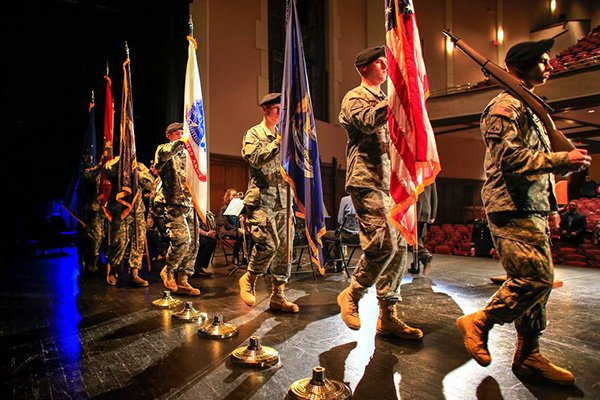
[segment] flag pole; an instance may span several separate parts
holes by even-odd
[[[292,225],[291,220],[291,188],[289,183],[286,183],[286,213],[287,235],[286,246],[287,262],[289,266],[292,261],[292,246],[291,229]]]
[[[417,200],[414,204],[414,216],[415,220],[414,220],[416,225],[413,249],[413,268],[411,268],[415,271],[418,271],[420,267],[419,268],[418,251],[418,241],[419,237],[418,230],[418,198],[417,196]]]

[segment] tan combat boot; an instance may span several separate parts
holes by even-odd
[[[534,377],[541,378],[549,382],[560,385],[573,385],[575,382],[575,378],[572,372],[555,365],[545,358],[539,351],[539,340],[540,333],[518,333],[516,348],[513,360],[512,369],[515,375],[522,377]]]
[[[463,337],[464,347],[474,360],[481,366],[488,366],[491,362],[491,356],[488,349],[487,343],[489,330],[493,328],[493,324],[482,309],[474,313],[461,317],[456,320],[457,327]]]
[[[130,271],[129,280],[129,284],[133,286],[142,287],[146,287],[149,285],[147,280],[142,279],[139,275],[139,268],[131,268]]]
[[[167,269],[167,265],[163,267],[160,273],[160,276],[166,289],[170,290],[172,294],[178,291],[178,287],[174,277],[174,272]]]
[[[350,285],[339,294],[337,298],[337,302],[340,307],[341,316],[343,321],[349,329],[359,330],[361,326],[359,315],[358,304],[364,293],[366,288],[361,285],[353,278],[352,279]]]
[[[415,340],[420,340],[423,336],[423,332],[419,329],[411,327],[398,318],[396,307],[396,302],[379,300],[379,307],[380,309],[379,316],[376,327],[377,334],[382,336],[391,335],[404,339]]]
[[[255,285],[259,275],[248,271],[239,279],[240,295],[243,301],[249,306],[254,306],[256,302],[255,293]]]
[[[188,283],[188,276],[184,273],[180,272],[178,275],[177,281],[178,293],[181,294],[192,296],[199,296],[201,293],[199,289],[195,288]]]
[[[106,279],[107,283],[111,286],[116,286],[118,275],[116,269],[112,267],[109,263],[107,263],[106,268]]]
[[[287,300],[284,293],[285,283],[273,280],[272,287],[272,293],[270,298],[270,302],[269,306],[271,310],[276,310],[289,313],[299,313],[299,307],[298,305]]]

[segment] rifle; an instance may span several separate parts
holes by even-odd
[[[508,92],[533,111],[541,121],[545,128],[551,144],[552,150],[555,152],[565,151],[569,152],[576,148],[571,142],[561,131],[557,129],[550,115],[554,110],[545,101],[523,85],[520,81],[496,64],[486,58],[471,47],[461,39],[453,35],[448,30],[443,30],[443,34],[447,36],[453,43],[457,47],[480,66],[485,76],[493,78],[496,81]]]

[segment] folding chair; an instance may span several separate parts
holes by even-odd
[[[343,234],[344,229],[354,222],[355,224],[356,218],[356,214],[347,214],[344,218],[342,225],[336,230],[337,240],[339,240],[339,246],[341,254],[341,261],[344,269],[348,278],[350,275],[348,269],[351,262],[353,256],[357,248],[360,248],[360,243],[352,243],[344,242],[342,232]],[[352,249],[351,250],[347,258],[345,258],[345,254],[348,248]]]

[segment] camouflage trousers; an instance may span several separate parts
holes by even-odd
[[[483,310],[496,323],[509,323],[514,321],[515,327],[518,332],[540,332],[545,329],[547,323],[546,312],[546,305],[553,287],[554,273],[550,244],[545,229],[547,225],[546,218],[542,216],[533,216],[529,218],[514,219],[502,222],[501,225],[490,220],[490,228],[492,232],[496,250],[500,258],[501,263],[507,274],[507,280],[489,300]]]
[[[250,254],[248,266],[248,270],[256,274],[264,274],[271,266],[271,273],[276,281],[286,283],[290,277],[291,265],[288,261],[286,251],[286,244],[287,236],[286,232],[287,226],[286,220],[287,216],[286,210],[273,211],[265,208],[260,208],[248,207],[248,223],[251,235],[254,245]],[[294,232],[292,223],[291,232],[291,237],[293,237]]]
[[[359,225],[359,233],[361,248],[363,253],[352,276],[360,285],[366,288],[375,285],[378,299],[389,301],[401,301],[400,290],[400,283],[406,268],[407,256],[407,247],[406,242],[399,232],[389,221],[389,213],[392,202],[391,197],[384,191],[375,189],[359,188],[348,188],[351,198],[356,210],[356,214]]]
[[[164,225],[170,242],[166,254],[166,264],[167,270],[179,272],[189,276],[193,275],[195,271],[194,267],[199,247],[199,219],[193,207],[182,206],[178,205],[165,205],[156,207],[156,213],[164,218]]]
[[[119,218],[114,218],[110,225],[110,242],[106,256],[108,263],[113,266],[119,266],[123,260],[128,250],[129,251],[128,266],[133,269],[141,269],[145,248],[146,223],[143,212],[139,213],[130,213],[123,221]]]
[[[104,237],[105,229],[104,225],[105,217],[102,211],[100,210],[98,211],[90,211],[90,218],[88,221],[86,228],[88,240],[89,245],[87,250],[89,256],[94,257],[99,256],[101,244]]]

